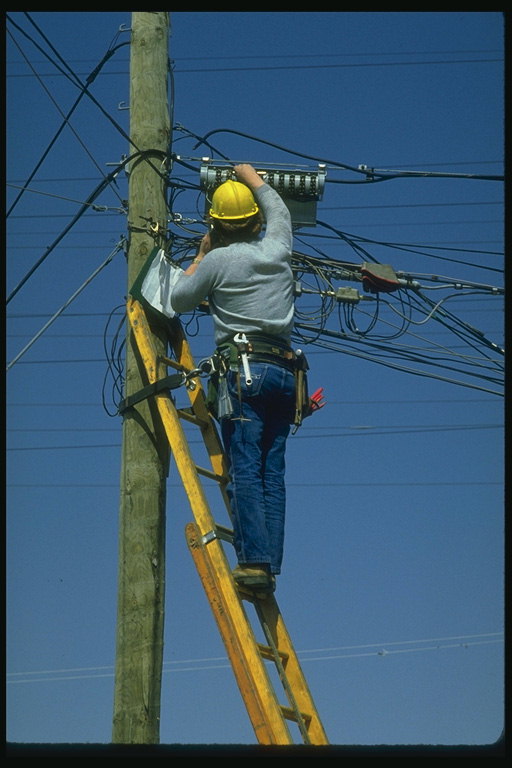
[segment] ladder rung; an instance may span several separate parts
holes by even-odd
[[[260,653],[262,657],[270,660],[274,660],[274,652],[270,646],[261,644],[262,643],[257,643]],[[288,653],[278,650],[278,653],[281,659],[284,667],[288,661],[289,655]]]
[[[194,424],[202,429],[206,429],[209,425],[209,422],[197,416],[189,409],[177,409],[178,416],[184,420]]]
[[[218,538],[232,544],[234,538],[234,534],[233,530],[222,525],[216,524],[215,528]]]
[[[220,475],[212,471],[202,467],[195,465],[196,470],[198,474],[213,480],[217,482],[222,485],[228,483],[228,478],[222,475]]]
[[[233,544],[234,534],[233,530],[219,524],[215,524],[215,528],[210,531],[202,536],[202,544],[208,544],[216,539],[220,539]]]
[[[166,365],[171,367],[178,371],[187,372],[186,368],[181,364],[174,360],[165,356],[159,356],[159,360]]]
[[[299,718],[293,708],[288,707],[284,706],[281,706],[281,710],[283,715],[286,719],[291,720],[295,722],[299,722]],[[300,713],[300,716],[306,725],[308,725],[312,718],[311,714],[304,713]]]

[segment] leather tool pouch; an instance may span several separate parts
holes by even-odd
[[[311,403],[309,398],[307,373],[309,369],[309,365],[306,357],[302,351],[298,350],[295,360],[295,372],[294,370],[296,389],[296,405],[293,423],[295,428],[294,432],[301,426],[303,419],[311,414]]]

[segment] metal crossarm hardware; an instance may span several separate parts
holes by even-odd
[[[235,583],[224,545],[232,541],[232,531],[214,520],[200,477],[205,476],[215,481],[222,495],[229,520],[230,512],[226,488],[228,481],[227,463],[216,426],[207,409],[205,394],[186,339],[179,321],[174,318],[168,325],[168,339],[176,360],[167,360],[168,364],[183,372],[191,408],[177,409],[168,388],[155,387],[150,393],[154,398],[195,520],[186,526],[186,540],[223,641],[258,743],[281,745],[294,744],[299,740],[306,744],[327,745],[328,741],[279,609],[274,594],[243,590]],[[143,307],[138,301],[130,298],[127,304],[127,313],[135,341],[146,370],[149,385],[154,385],[159,362]],[[212,469],[201,468],[195,463],[182,424],[182,419],[199,427]],[[283,689],[275,690],[268,662],[273,662]],[[256,634],[258,622],[265,642],[258,642]],[[246,606],[252,604],[251,620]]]

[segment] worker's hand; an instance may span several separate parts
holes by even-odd
[[[196,258],[203,257],[212,249],[210,233],[208,232],[202,238]]]
[[[238,180],[253,189],[255,189],[265,183],[261,177],[250,164],[240,164],[233,167]]]
[[[207,253],[211,250],[212,246],[211,244],[210,233],[207,233],[202,239],[197,253],[191,263],[188,267],[184,272],[185,275],[193,275],[195,272],[199,264],[203,259]]]
[[[323,387],[319,387],[310,397],[310,401],[312,413],[316,411],[323,407],[326,403],[323,399]]]

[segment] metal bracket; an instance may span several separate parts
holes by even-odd
[[[233,542],[234,535],[232,530],[221,525],[217,525],[216,528],[208,532],[201,537],[201,544],[206,545],[217,539],[225,541],[232,544]]]
[[[202,536],[201,539],[201,544],[206,545],[217,538],[217,534],[215,530],[212,530]]]

